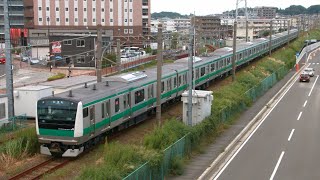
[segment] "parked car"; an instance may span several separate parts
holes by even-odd
[[[32,65],[37,64],[41,61],[40,60],[36,58],[31,58],[30,61],[31,66]]]
[[[29,60],[30,58],[31,60],[31,57],[23,55],[21,57],[21,61],[24,62],[28,62]]]
[[[309,76],[313,77],[314,76],[314,72],[315,72],[314,68],[305,68],[304,71],[304,73],[309,74]]]
[[[4,55],[0,55],[0,64],[5,64],[6,63],[6,59]]]
[[[307,73],[304,73],[300,74],[300,82],[310,82],[310,75]]]

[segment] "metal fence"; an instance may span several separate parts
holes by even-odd
[[[183,137],[167,148],[163,151],[164,155],[163,156],[163,160],[160,167],[151,167],[150,162],[145,163],[133,172],[123,179],[125,180],[159,180],[157,179],[163,180],[166,175],[169,174],[172,167],[172,162],[174,158],[179,157],[183,157],[191,152],[192,145],[191,140],[191,136],[189,132],[188,134]],[[276,72],[272,73],[269,77],[265,78],[261,83],[250,89],[244,94],[251,102],[255,101],[266,92],[275,84],[281,79],[288,73],[288,69],[284,66],[279,68]],[[241,112],[248,108],[247,104],[245,102],[241,102],[237,104],[231,104],[227,107],[220,111],[218,114],[219,123],[225,122],[229,120],[236,115]]]
[[[8,119],[6,119],[0,120],[0,134],[1,134],[14,131],[22,128],[26,127],[26,123],[27,117],[24,113],[24,115],[15,116]]]

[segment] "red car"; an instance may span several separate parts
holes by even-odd
[[[0,64],[5,64],[6,61],[5,56],[0,56]]]

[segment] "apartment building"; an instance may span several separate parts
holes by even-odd
[[[30,43],[32,45],[39,46],[54,39],[58,39],[66,34],[69,36],[73,34],[81,35],[96,35],[97,25],[101,24],[103,31],[103,37],[112,41],[115,39],[120,39],[122,44],[126,46],[141,46],[142,42],[136,37],[141,37],[149,34],[150,29],[147,27],[150,22],[151,15],[150,8],[150,0],[24,0],[25,12],[25,27],[29,29]],[[50,52],[47,45],[47,50],[40,51],[43,52]]]
[[[27,36],[27,32],[24,28],[24,12],[23,1],[21,0],[11,0],[9,1],[8,2],[9,18],[10,24],[10,31],[12,43],[13,45],[17,45],[20,43],[21,39],[20,40],[21,35],[23,36]],[[0,0],[0,43],[4,43],[4,1]]]
[[[269,7],[265,6],[261,6],[259,7],[255,7],[254,9],[254,13],[257,17],[262,18],[268,19],[272,19],[276,17],[276,7]]]

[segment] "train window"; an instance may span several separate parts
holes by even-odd
[[[183,84],[186,84],[187,82],[187,74],[184,74],[183,77]]]
[[[215,71],[215,63],[214,63],[210,65],[211,69],[211,72]]]
[[[84,108],[86,109],[83,109],[83,118],[89,117],[88,116],[88,108]]]
[[[151,84],[148,88],[148,99],[152,98],[153,96],[153,88],[154,90],[153,86],[155,85]]]
[[[167,89],[169,92],[172,88],[172,83],[171,79],[168,79],[167,82]]]
[[[200,68],[196,69],[196,79],[199,79],[199,69]]]
[[[239,54],[239,59],[242,59],[242,53]]]
[[[135,104],[137,104],[143,101],[144,101],[144,89],[142,89],[135,92]]]
[[[227,64],[229,65],[231,61],[231,60],[230,56],[227,60]]]
[[[116,97],[115,102],[115,113],[119,112],[120,110],[120,103],[118,102],[120,102],[118,97],[117,99]]]
[[[178,85],[179,87],[182,83],[182,77],[180,75],[178,78]]]
[[[95,107],[93,106],[91,107],[90,108],[90,120],[93,120],[95,115]]]
[[[222,61],[220,59],[218,68],[221,69],[222,67]]]
[[[177,79],[178,78],[174,77],[174,88],[178,87],[177,86]]]
[[[161,93],[165,92],[164,91],[164,81],[162,81],[161,86]]]
[[[202,67],[201,70],[201,77],[205,75],[205,67]]]
[[[110,114],[110,100],[107,100],[106,104],[105,102],[106,110],[106,115],[109,116]]]
[[[105,118],[105,106],[104,108],[105,104],[103,102],[101,105],[101,110],[102,118]]]

